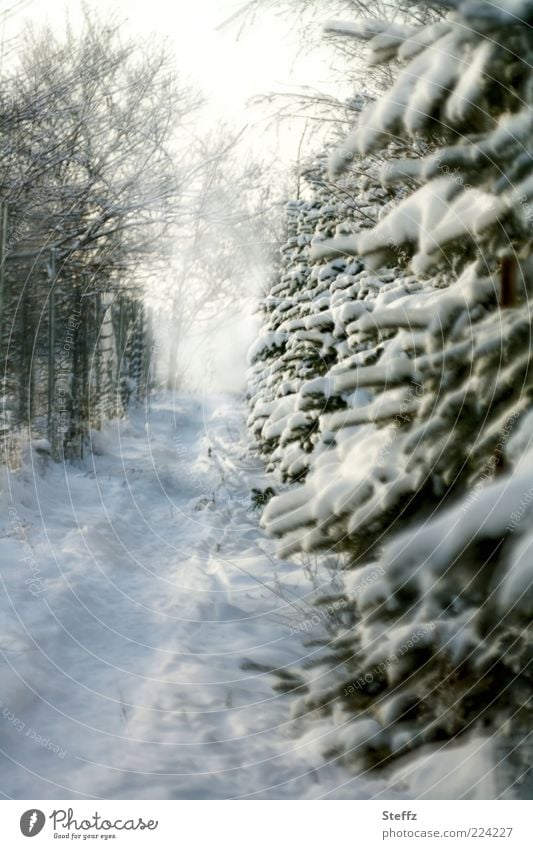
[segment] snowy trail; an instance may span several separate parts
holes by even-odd
[[[116,423],[97,436],[97,455],[76,466],[48,466],[34,449],[21,472],[10,479],[12,500],[3,492],[2,505],[0,612],[0,785],[8,796],[18,798],[182,798],[275,797],[316,798],[327,794],[361,799],[379,795],[385,784],[353,775],[323,759],[323,725],[303,734],[291,715],[292,698],[273,689],[270,668],[288,668],[306,654],[301,634],[291,632],[291,626],[305,615],[313,585],[293,563],[274,560],[274,544],[264,537],[250,508],[250,488],[268,486],[268,478],[247,451],[243,409],[234,397],[200,398],[182,395],[163,397],[128,422]]]

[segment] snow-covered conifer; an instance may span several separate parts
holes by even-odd
[[[383,187],[401,187],[405,196],[385,209],[373,228],[340,229],[320,242],[318,256],[365,262],[359,279],[376,280],[376,295],[352,296],[353,317],[346,338],[352,350],[299,388],[298,410],[309,396],[324,411],[319,420],[320,437],[307,460],[307,480],[271,500],[262,518],[266,527],[281,538],[285,552],[343,549],[352,555],[354,568],[345,578],[346,594],[354,603],[360,624],[329,650],[330,673],[313,678],[303,709],[320,708],[337,719],[339,730],[331,751],[364,763],[386,764],[427,744],[459,737],[482,746],[502,725],[509,730],[508,738],[497,733],[490,757],[504,762],[498,773],[498,792],[520,795],[514,782],[531,758],[523,741],[529,720],[531,641],[527,631],[533,606],[533,573],[527,555],[533,536],[530,514],[533,461],[530,445],[531,362],[530,253],[533,186],[531,105],[532,7],[526,0],[440,3],[443,19],[427,26],[393,29],[329,24],[329,29],[370,40],[371,62],[397,58],[402,65],[389,92],[366,107],[351,135],[330,159],[330,176],[355,174],[360,160],[400,141],[411,145],[412,154],[386,161],[380,172]],[[407,261],[401,275],[386,276],[400,254]],[[333,397],[343,402],[335,412],[326,406]]]

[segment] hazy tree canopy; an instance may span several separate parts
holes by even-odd
[[[262,305],[264,328],[251,353],[249,422],[263,456],[284,482],[263,513],[264,526],[279,538],[284,554],[341,553],[351,571],[344,579],[353,630],[339,630],[336,651],[327,643],[332,674],[327,687],[309,675],[309,695],[302,698],[301,710],[327,710],[339,727],[331,751],[363,766],[387,763],[428,743],[468,734],[498,733],[502,716],[514,720],[511,737],[518,751],[516,765],[506,764],[502,781],[514,781],[530,760],[524,737],[531,717],[522,695],[531,688],[531,647],[523,632],[532,612],[532,572],[524,557],[533,533],[529,513],[531,370],[531,214],[532,200],[531,37],[529,4],[493,3],[437,3],[437,20],[347,21],[328,25],[338,36],[365,41],[370,64],[391,63],[393,82],[381,96],[361,99],[351,134],[320,160],[303,196],[287,204],[288,233],[279,270]]]

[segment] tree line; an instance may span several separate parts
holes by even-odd
[[[123,38],[119,23],[101,22],[86,11],[79,31],[68,25],[64,34],[27,27],[11,67],[3,69],[0,101],[0,291],[1,427],[5,438],[22,429],[47,438],[54,456],[80,455],[90,427],[123,408],[132,394],[141,395],[148,379],[147,324],[142,298],[143,278],[160,264],[165,252],[165,234],[179,210],[180,172],[174,149],[176,128],[197,107],[193,92],[178,83],[168,53],[147,42]]]

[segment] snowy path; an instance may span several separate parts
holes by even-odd
[[[275,561],[273,543],[262,536],[256,513],[249,511],[251,487],[268,485],[268,479],[247,453],[243,410],[234,398],[181,396],[163,398],[132,419],[98,435],[100,453],[77,466],[38,468],[43,462],[35,450],[21,472],[10,480],[13,501],[2,493],[0,604],[0,786],[7,796],[19,798],[139,798],[318,797],[326,795],[372,798],[384,786],[374,780],[356,778],[322,759],[321,726],[303,736],[291,716],[292,698],[272,690],[273,677],[256,666],[285,668],[305,654],[300,634],[290,634],[313,588],[293,564]]]

